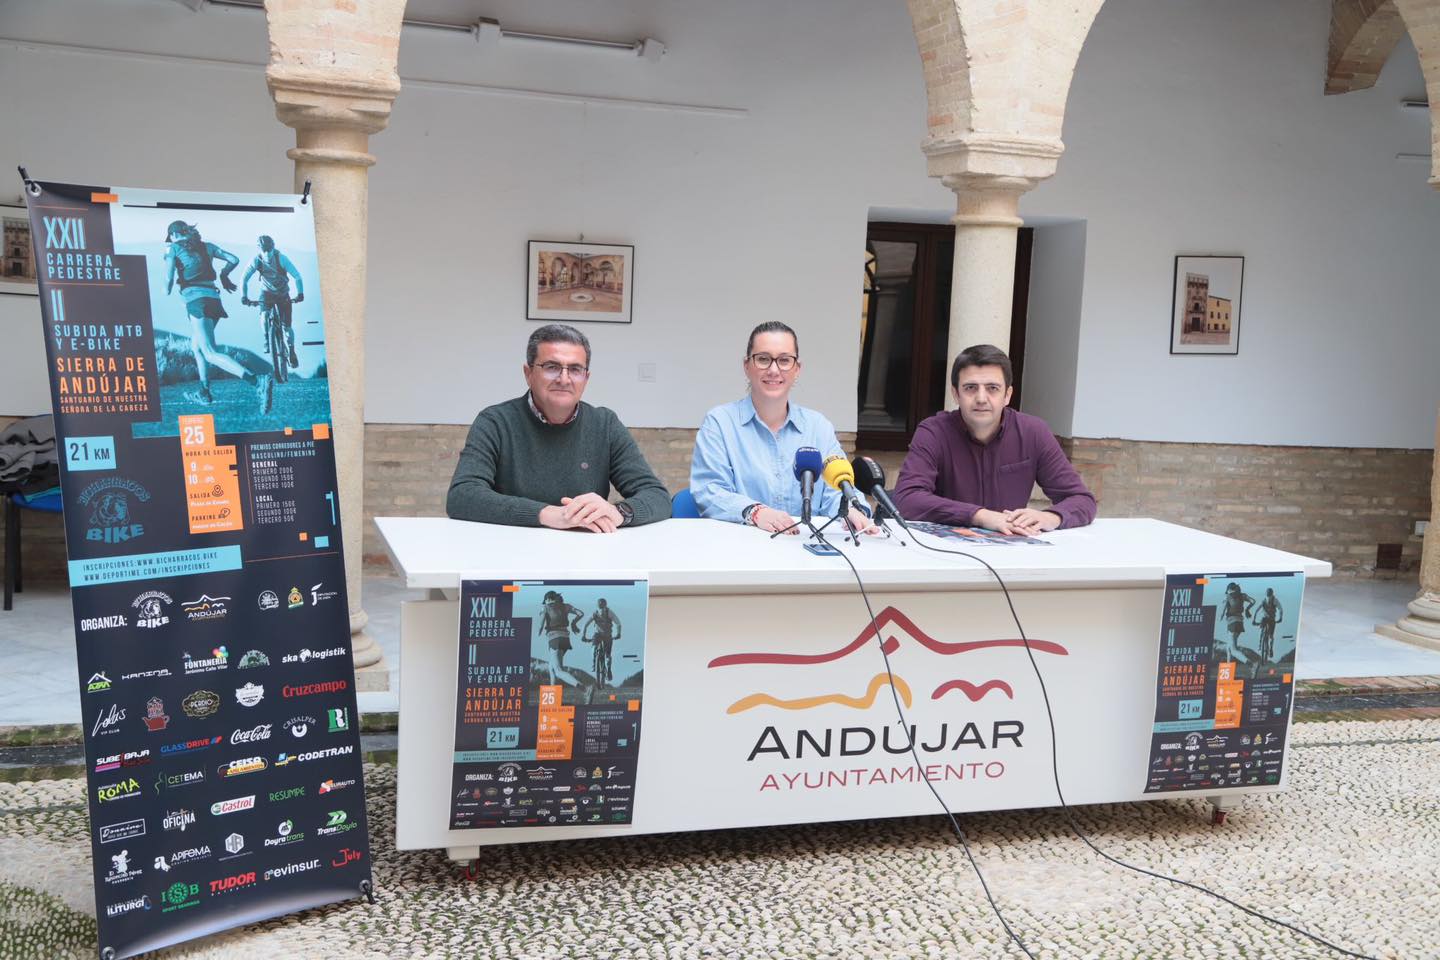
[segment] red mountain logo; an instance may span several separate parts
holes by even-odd
[[[935,639],[919,627],[903,612],[888,606],[852,642],[837,650],[819,654],[767,653],[762,652],[724,655],[709,662],[709,668],[749,665],[814,665],[836,662],[860,651],[879,635],[883,637],[882,647],[887,655],[892,655],[901,649],[903,638],[938,655],[949,657],[991,648],[1026,647],[1025,639],[1009,638],[963,642],[946,642]],[[759,706],[771,706],[792,710],[808,709],[825,704],[837,704],[859,709],[871,707],[882,686],[889,686],[889,676],[880,674],[871,680],[865,693],[859,696],[837,693],[786,700],[763,693],[752,694],[732,704],[726,712],[737,713]],[[978,684],[957,678],[945,681],[934,689],[930,698],[937,701],[951,691],[961,691],[971,702],[978,702],[995,690],[1014,700],[1013,688],[1004,679],[991,679]],[[1068,649],[1053,641],[1030,639],[1028,643],[1030,651],[1068,657]],[[895,675],[895,691],[908,706],[911,700],[910,689],[901,676]]]

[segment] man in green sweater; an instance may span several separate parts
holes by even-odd
[[[456,467],[447,497],[447,513],[451,518],[498,524],[587,530],[601,533],[669,518],[670,494],[645,460],[629,432],[612,410],[580,402],[589,378],[590,345],[583,333],[568,325],[552,324],[536,329],[529,339],[523,373],[529,388],[527,395],[483,409],[474,421]],[[613,505],[607,499],[612,485],[625,499]]]

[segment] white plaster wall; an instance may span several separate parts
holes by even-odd
[[[1082,222],[1035,226],[1027,324],[1022,410],[1045,419],[1057,435],[1072,436],[1078,351],[1081,330],[1086,250],[1086,224]]]
[[[1076,436],[1179,441],[1428,448],[1433,444],[1440,380],[1433,371],[1440,356],[1440,193],[1426,186],[1429,163],[1396,162],[1397,152],[1429,154],[1429,113],[1400,108],[1400,99],[1425,95],[1418,62],[1408,37],[1398,46],[1375,88],[1336,97],[1322,97],[1329,0],[1206,0],[1108,0],[1079,59],[1064,126],[1066,149],[1058,174],[1024,200],[1024,212],[1086,217],[1085,280],[1073,427]],[[1168,354],[1174,255],[1212,252],[1246,255],[1238,357]]]
[[[509,27],[629,39],[652,34],[671,48],[658,66],[614,55],[516,45],[483,55],[467,37],[406,30],[400,53],[404,89],[387,131],[373,138],[366,419],[376,422],[469,422],[477,408],[520,391],[525,240],[579,238],[636,244],[634,325],[585,325],[597,349],[589,399],[612,406],[633,426],[695,426],[708,407],[738,395],[744,334],[758,321],[781,318],[800,329],[806,366],[797,397],[854,429],[860,250],[870,207],[946,214],[952,195],[923,174],[924,90],[909,21],[900,1],[744,0],[637,3],[620,0],[430,0],[411,3],[412,15],[493,16]],[[1433,441],[1440,302],[1440,195],[1426,186],[1426,166],[1395,163],[1394,153],[1428,151],[1428,117],[1398,109],[1398,98],[1423,91],[1413,48],[1402,42],[1375,91],[1322,98],[1327,0],[1108,0],[1082,53],[1066,119],[1060,175],[1024,199],[1025,215],[1087,221],[1078,339],[1029,336],[1027,392],[1062,424],[1070,375],[1075,435],[1202,441],[1428,447]],[[10,0],[0,6],[0,37],[235,61],[249,67],[0,47],[0,174],[22,160],[47,178],[224,190],[288,189],[290,132],[276,122],[260,69],[267,48],[260,14],[212,7],[197,16],[171,0]],[[1172,255],[1212,250],[1247,255],[1239,358],[1168,356]],[[36,302],[0,296],[0,412],[24,412],[47,405]],[[743,109],[743,118],[531,99],[462,87],[466,84]],[[1071,331],[1076,305],[1054,292],[1047,319]],[[638,381],[639,363],[656,364],[656,382]]]
[[[524,341],[535,324],[524,319],[525,245],[531,238],[633,243],[636,248],[633,325],[583,324],[596,349],[588,399],[614,407],[631,426],[697,426],[707,409],[744,391],[740,360],[749,328],[764,320],[783,319],[800,332],[805,369],[796,397],[853,430],[863,241],[868,207],[900,196],[943,208],[951,194],[924,176],[925,98],[913,36],[903,4],[848,4],[843,17],[826,2],[538,3],[430,3],[419,11],[461,19],[483,13],[512,28],[631,39],[653,34],[671,48],[663,62],[651,65],[620,54],[506,44],[486,55],[467,36],[406,29],[401,50],[401,76],[457,83],[406,85],[386,132],[372,138],[368,352],[366,418],[375,422],[469,422],[479,407],[520,393]],[[23,151],[35,173],[51,177],[225,189],[286,188],[288,132],[276,122],[260,75],[196,64],[139,62],[0,47],[5,79],[25,77],[39,95],[28,107],[0,103],[0,128],[11,113],[30,113],[16,146],[0,145],[0,163]],[[166,0],[114,0],[102,10],[76,0],[21,0],[0,8],[0,35],[264,61],[263,21],[257,13],[211,9],[195,16]],[[186,169],[197,150],[176,143],[166,104],[166,80],[195,87],[231,121],[208,137],[220,162],[212,170]],[[77,122],[55,131],[36,113],[76,107],[86,89],[103,91],[115,116],[102,133]],[[651,102],[645,109],[505,96],[457,85],[479,84]],[[33,385],[23,407],[44,400],[38,334],[30,334],[24,362]],[[734,107],[740,117],[706,115],[654,107],[654,102]],[[17,404],[14,391],[0,385],[0,410]],[[655,364],[655,382],[639,381],[640,363]]]

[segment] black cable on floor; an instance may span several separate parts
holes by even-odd
[[[1081,829],[1064,797],[1058,774],[1058,748],[1054,718],[1044,679],[1017,613],[1007,585],[994,567],[978,556],[963,551],[941,548],[923,542],[905,527],[905,531],[917,545],[935,552],[960,556],[976,561],[986,568],[1000,586],[1041,689],[1051,733],[1052,775],[1062,810],[1071,829],[1095,854],[1114,864],[1147,876],[1163,880],[1204,893],[1230,905],[1253,917],[1285,928],[1340,954],[1360,960],[1379,960],[1368,955],[1351,951],[1330,942],[1293,924],[1259,912],[1202,885],[1125,862],[1101,850]]]
[[[882,654],[892,696],[902,729],[907,735],[909,750],[923,780],[947,816],[978,879],[990,905],[1006,934],[1030,960],[1035,960],[1034,955],[1007,922],[994,898],[957,819],[934,786],[924,774],[924,766],[919,757],[915,745],[918,736],[913,735],[897,692],[888,654],[885,649],[884,640],[863,581],[856,567],[846,554],[831,545],[819,531],[814,531],[814,535],[819,542],[830,548],[846,562],[857,582]]]

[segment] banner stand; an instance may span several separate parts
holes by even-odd
[[[224,930],[362,896],[375,905],[349,617],[319,262],[310,194],[228,194],[35,181],[23,167],[57,443],[81,704],[99,958],[123,960]]]

